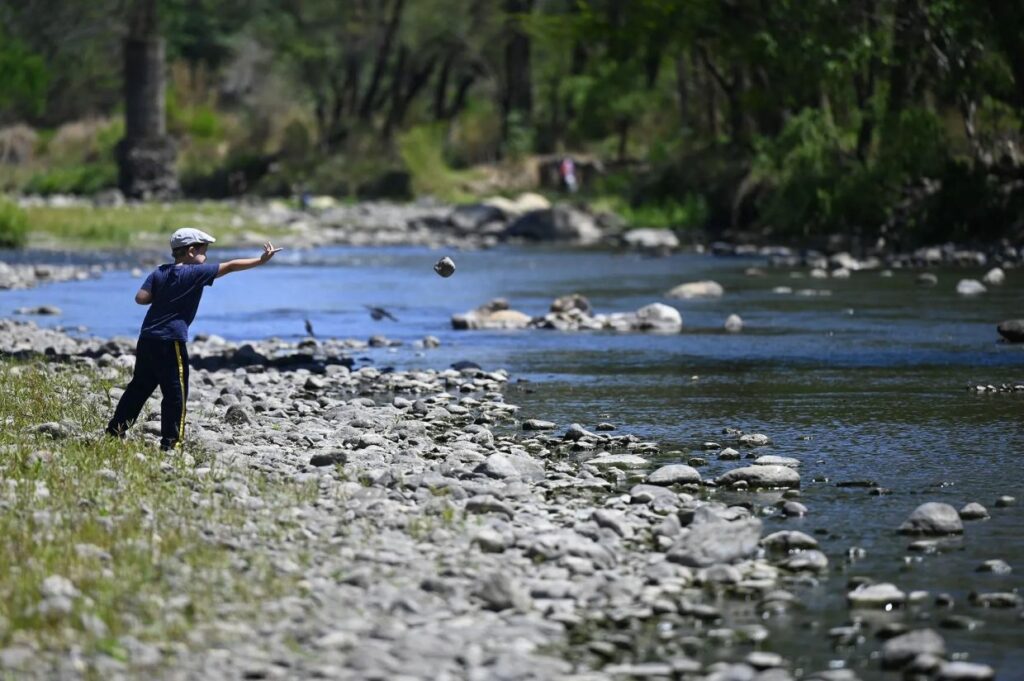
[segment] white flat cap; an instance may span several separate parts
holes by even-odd
[[[195,228],[185,227],[177,230],[173,233],[170,239],[170,245],[172,249],[196,244],[213,243],[216,239],[203,231]]]

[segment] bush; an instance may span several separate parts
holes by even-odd
[[[24,192],[45,195],[56,194],[73,194],[88,195],[117,186],[118,174],[117,167],[113,160],[108,161],[50,168],[36,173],[27,181]]]
[[[27,240],[28,230],[28,222],[26,213],[14,203],[4,199],[0,199],[0,247],[7,248],[19,248],[24,246]]]
[[[412,187],[417,194],[429,194],[443,200],[458,202],[468,201],[472,198],[460,187],[467,178],[464,174],[451,169],[443,157],[443,130],[436,126],[423,125],[413,128],[398,137],[399,152],[412,178]]]

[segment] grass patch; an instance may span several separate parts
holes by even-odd
[[[0,248],[15,248],[23,246],[27,240],[28,228],[27,216],[24,211],[11,201],[0,198]]]
[[[282,234],[282,230],[269,228],[259,224],[230,204],[210,202],[180,202],[176,203],[146,203],[115,207],[99,207],[83,206],[63,207],[41,206],[24,208],[30,233],[28,242],[32,245],[51,245],[55,242],[66,247],[164,248],[171,233],[180,227],[189,226],[200,228],[216,237],[218,246],[230,246],[240,241],[244,232],[251,231],[273,238]]]
[[[657,203],[643,203],[635,205],[618,196],[608,196],[596,199],[593,204],[594,210],[609,210],[621,216],[630,227],[657,228],[673,229],[679,231],[688,231],[701,229],[707,222],[709,215],[709,208],[705,199],[699,195],[689,194],[683,200],[667,199]]]
[[[257,612],[260,602],[294,591],[297,577],[280,574],[260,547],[278,541],[282,529],[275,519],[291,507],[312,502],[317,488],[250,472],[218,468],[214,462],[201,475],[178,456],[168,457],[138,441],[122,442],[99,436],[112,408],[106,390],[127,380],[127,374],[109,369],[106,374],[77,366],[0,360],[0,623],[0,646],[29,645],[43,652],[32,664],[46,664],[48,654],[64,654],[74,646],[90,657],[98,654],[130,659],[133,639],[160,645],[183,640],[198,622],[215,620],[228,610],[241,619]],[[224,491],[242,483],[266,504],[257,511],[245,506],[238,495]],[[32,430],[40,423],[58,423],[73,434],[55,441]]]
[[[468,171],[458,171],[451,168],[444,157],[444,142],[443,131],[440,127],[424,125],[413,128],[398,137],[399,154],[412,176],[413,189],[417,195],[428,194],[442,200],[456,203],[472,201],[474,195],[465,188],[474,180],[474,174]]]

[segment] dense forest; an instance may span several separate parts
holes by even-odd
[[[1024,212],[1024,3],[999,0],[274,0],[25,0],[0,3],[0,188],[24,193],[91,192],[118,185],[114,146],[125,136],[126,52],[141,29],[159,38],[165,81],[161,96],[181,190],[191,196],[330,194],[342,197],[409,197],[426,193],[457,201],[479,193],[521,189],[531,163],[572,154],[584,179],[580,197],[621,211],[634,223],[722,233],[742,231],[796,240],[836,233],[874,242],[879,236],[902,245],[948,239],[977,242],[1020,237]]]

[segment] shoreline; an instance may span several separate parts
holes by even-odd
[[[273,564],[299,579],[297,591],[260,604],[260,625],[243,621],[208,622],[189,633],[186,650],[146,641],[139,656],[177,670],[180,678],[226,677],[241,670],[266,678],[310,677],[507,678],[609,679],[614,678],[794,678],[795,663],[771,652],[770,630],[761,625],[735,624],[732,609],[783,614],[819,583],[837,556],[825,556],[812,536],[790,529],[765,536],[762,516],[800,511],[800,476],[794,463],[776,455],[769,436],[728,429],[715,453],[722,459],[756,458],[710,480],[686,464],[651,465],[661,446],[615,430],[557,426],[504,401],[508,372],[454,369],[384,373],[371,366],[353,370],[339,359],[361,342],[337,341],[310,361],[275,367],[255,358],[304,354],[299,344],[259,341],[247,344],[251,365],[192,370],[189,421],[194,461],[184,460],[191,475],[219,479],[218,499],[259,512],[253,523],[289,516],[297,529],[283,540],[258,546]],[[27,323],[2,321],[3,351],[32,348],[53,367],[89,366],[115,382],[109,397],[116,400],[125,370],[131,366],[130,340],[80,340]],[[897,586],[865,583],[846,594],[854,618],[894,606],[900,611],[923,607],[923,596]],[[316,499],[283,509],[261,496],[252,474],[316,487]],[[884,665],[909,665],[906,650],[935,655],[934,637],[912,630],[880,645]],[[209,339],[191,345],[196,364],[238,353],[243,346]],[[666,628],[656,661],[642,659],[646,627]],[[101,656],[83,663],[98,671],[137,673],[141,667]],[[152,400],[129,443],[150,451],[137,436],[159,427]],[[858,671],[874,674],[874,662],[862,670],[805,672],[804,679],[856,679]],[[49,672],[67,671],[68,657],[51,651]],[[26,446],[58,449],[61,443],[36,434]],[[967,664],[984,679],[987,666],[942,661],[952,675],[958,664]],[[49,431],[57,437],[81,437],[67,424]]]

